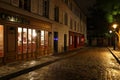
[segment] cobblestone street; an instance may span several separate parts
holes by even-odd
[[[75,55],[71,57],[58,61],[46,66],[41,68],[22,75],[12,79],[10,80],[120,80],[120,66],[117,62],[113,56],[109,51],[107,48],[86,48],[81,50]]]

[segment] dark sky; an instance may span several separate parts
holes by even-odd
[[[95,2],[95,0],[76,0],[76,1],[80,7],[84,12],[88,13],[87,8],[91,7]]]

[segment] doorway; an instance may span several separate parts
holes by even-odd
[[[67,51],[67,34],[64,34],[64,51]]]
[[[74,36],[74,48],[77,48],[77,36]]]
[[[58,53],[58,32],[54,32],[54,53]]]

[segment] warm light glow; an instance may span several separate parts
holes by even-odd
[[[28,29],[28,32],[31,36],[31,29]]]
[[[35,29],[33,29],[33,37],[36,37],[37,35]]]
[[[27,28],[23,28],[23,32],[27,32]]]
[[[18,27],[18,32],[21,33],[22,32],[22,28]]]
[[[113,24],[112,28],[113,27],[115,29],[116,29],[118,25],[117,24]]]
[[[15,21],[14,17],[13,16],[8,20],[12,21]]]
[[[4,55],[4,28],[3,27],[5,26],[1,25],[0,26],[0,57],[3,57]]]
[[[112,33],[112,30],[110,30],[109,33]]]
[[[44,31],[42,29],[41,34],[43,37],[44,35]]]

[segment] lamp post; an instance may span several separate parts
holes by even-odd
[[[113,24],[112,26],[114,30],[113,29],[114,35],[113,49],[115,50],[116,48],[116,37],[115,36],[116,36],[115,32],[118,25],[117,24]]]
[[[110,35],[114,32],[111,30],[108,32],[110,33],[109,40],[109,46],[112,46],[112,35]]]

